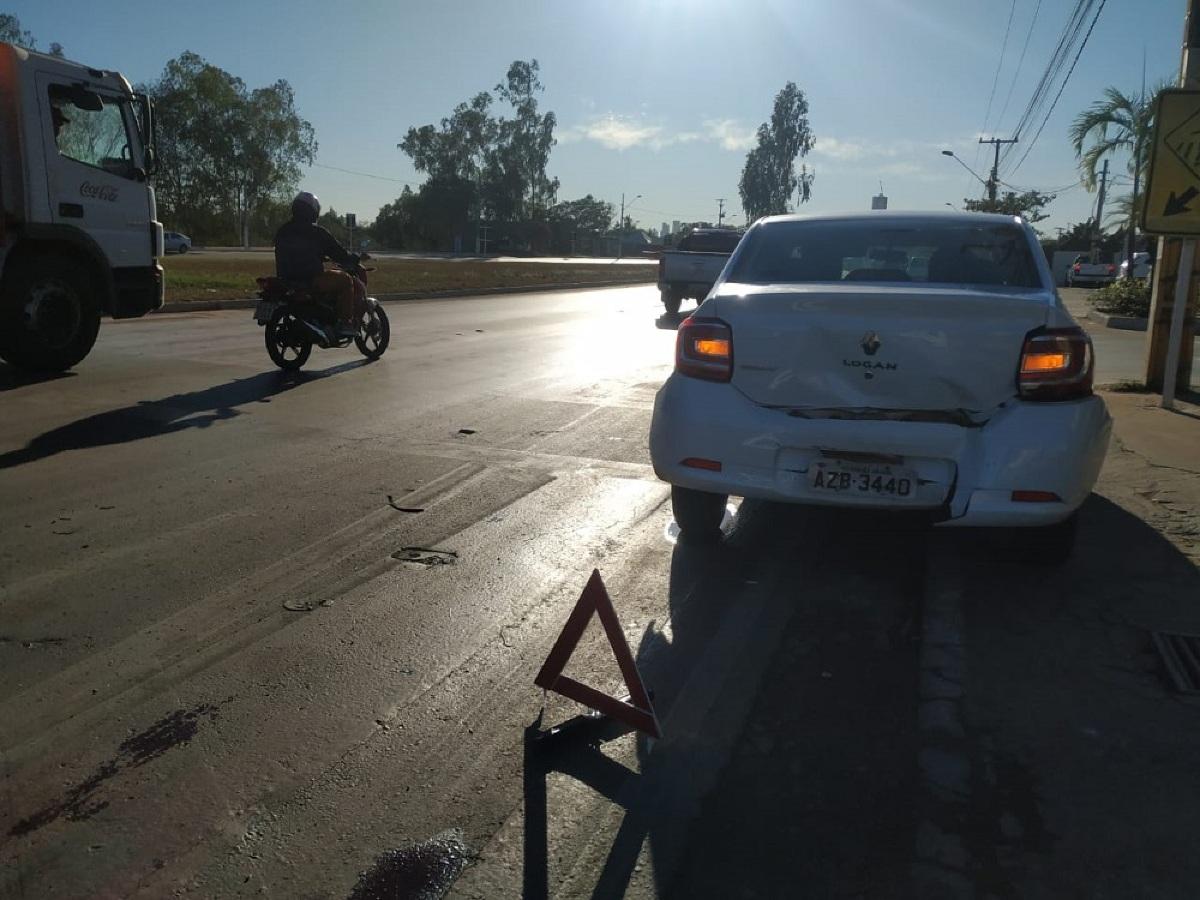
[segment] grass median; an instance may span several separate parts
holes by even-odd
[[[532,262],[493,262],[474,260],[421,260],[380,258],[367,262],[378,269],[369,275],[369,290],[374,295],[407,292],[464,291],[487,288],[536,286],[621,281],[633,284],[652,282],[656,277],[656,267],[642,264],[586,263],[549,264]],[[274,274],[273,257],[263,253],[262,259],[228,258],[220,254],[195,253],[162,259],[166,280],[166,301],[171,302],[242,299],[255,296],[257,277]]]

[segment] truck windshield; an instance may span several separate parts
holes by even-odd
[[[1016,225],[968,224],[957,222],[876,222],[852,220],[846,221],[781,222],[765,224],[752,231],[727,280],[745,283],[797,283],[843,281],[910,282],[1037,288],[1042,285],[1024,231]]]
[[[108,96],[100,97],[100,109],[88,109],[75,104],[70,89],[56,85],[49,89],[54,138],[59,151],[63,156],[121,177],[132,178],[136,167],[133,154],[134,142],[131,138],[130,125],[133,119],[127,108],[129,100]]]

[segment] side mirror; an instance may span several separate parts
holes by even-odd
[[[153,147],[146,147],[144,150],[144,169],[146,175],[151,176],[155,173],[157,166],[157,159],[155,151]]]

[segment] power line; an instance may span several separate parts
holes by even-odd
[[[314,162],[311,166],[331,170],[362,177],[391,182],[398,183],[411,187],[418,187],[419,185],[397,178],[343,168]]]
[[[994,99],[999,76],[1002,69],[1016,6],[1016,0],[1012,0],[1010,11],[993,81],[986,108],[982,131],[986,132]]]
[[[1059,37],[1058,41],[1026,106],[1021,115],[1013,132],[1016,137],[1021,137],[1027,126],[1040,116],[1050,92],[1058,78],[1081,31],[1087,15],[1095,4],[1095,0],[1076,0],[1075,5]],[[1003,161],[1007,162],[1012,149],[1003,155]]]
[[[1039,16],[1042,0],[1038,0],[1030,22],[1018,61],[1003,105],[997,120],[997,126],[1001,125],[1008,108],[1025,58],[1033,31]]]
[[[1040,136],[1055,108],[1063,92],[1090,37],[1107,0],[1100,0],[1099,4],[1068,71],[1060,86],[1056,95],[1032,140],[1028,144],[1024,153],[1012,170],[1013,173],[1022,165]]]

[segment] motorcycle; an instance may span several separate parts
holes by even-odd
[[[342,269],[355,278],[357,335],[340,337],[337,328],[337,315],[330,298],[314,294],[305,288],[272,276],[257,278],[259,299],[253,316],[260,326],[265,326],[265,343],[268,354],[276,365],[285,370],[299,370],[308,359],[314,344],[323,349],[348,347],[351,341],[368,360],[378,359],[386,351],[390,338],[390,327],[386,313],[376,298],[366,296],[366,274],[375,269],[362,266],[363,257],[355,256],[355,267]]]

